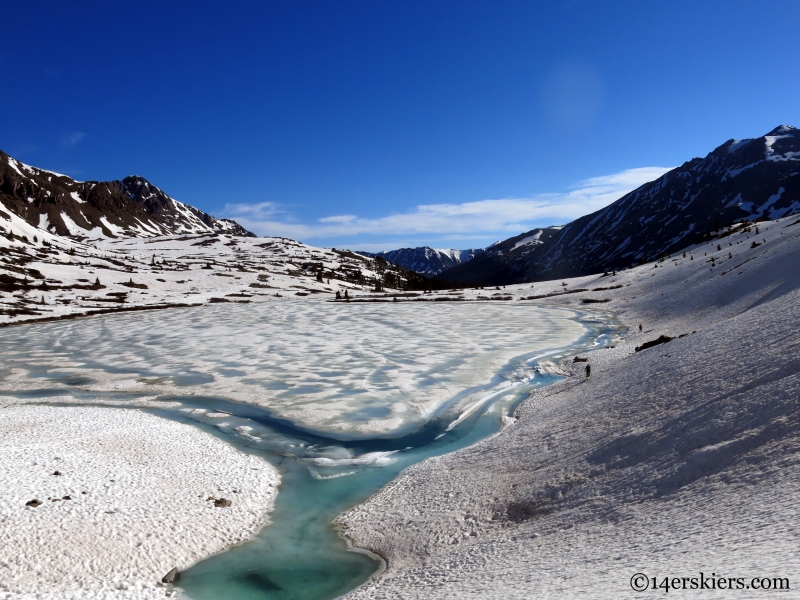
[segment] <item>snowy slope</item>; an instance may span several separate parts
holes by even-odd
[[[168,597],[173,592],[158,582],[174,567],[183,569],[210,555],[245,541],[263,527],[273,507],[280,478],[276,468],[256,456],[240,453],[227,443],[188,424],[177,423],[136,410],[71,406],[5,406],[0,418],[0,520],[5,524],[0,530],[0,598],[49,600],[86,599],[143,600]],[[206,498],[220,497],[221,490],[234,501],[223,511]],[[35,499],[42,504],[29,508],[26,503]]]
[[[418,275],[380,261],[345,251],[316,248],[284,238],[255,238],[212,233],[174,236],[111,238],[79,241],[36,228],[15,215],[0,208],[0,325],[29,320],[60,318],[107,312],[223,302],[261,302],[290,297],[299,299],[317,294],[332,300],[336,292],[348,292],[350,297],[371,295],[377,280],[387,292],[406,288],[409,278],[424,279]]]
[[[796,598],[800,520],[796,499],[800,493],[800,345],[796,333],[800,324],[800,220],[796,216],[742,228],[659,261],[616,273],[506,287],[503,292],[514,299],[611,312],[628,328],[615,348],[580,354],[586,362],[565,361],[559,366],[572,374],[562,382],[534,393],[517,411],[517,420],[500,434],[467,449],[417,464],[362,505],[346,513],[339,521],[349,538],[387,558],[388,570],[347,598],[435,599],[634,598],[629,579],[638,572],[650,578],[715,576],[734,579],[736,585],[699,594],[715,598],[778,597],[776,593],[751,592],[754,578],[788,578],[791,588],[779,597]],[[696,591],[669,590],[669,597],[697,597]],[[664,335],[671,340],[643,349]],[[587,363],[592,367],[590,380],[583,374]],[[649,593],[666,595],[663,587]]]
[[[193,207],[175,200],[141,177],[131,176],[120,181],[102,182],[80,182],[64,175],[26,165],[0,151],[0,205],[29,223],[55,234],[80,238],[123,237],[147,237],[176,234],[221,233],[244,236],[253,236],[234,221],[213,217]]]
[[[774,219],[800,212],[800,132],[792,126],[780,126],[762,137],[744,140],[729,140],[702,159],[696,158],[633,191],[607,207],[571,222],[532,252],[515,250],[511,240],[521,241],[519,236],[489,249],[476,260],[449,270],[442,277],[451,280],[475,281],[486,284],[516,283],[582,275],[618,269],[674,252],[692,244],[707,233],[741,220]]]

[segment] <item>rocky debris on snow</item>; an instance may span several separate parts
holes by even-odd
[[[671,341],[676,338],[665,335],[662,335],[657,338],[653,340],[646,342],[639,346],[635,346],[635,352],[639,352],[646,349],[662,344],[667,343]]]

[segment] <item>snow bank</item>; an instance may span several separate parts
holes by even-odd
[[[163,598],[167,590],[159,582],[174,566],[183,569],[202,558],[252,537],[266,522],[266,515],[272,508],[279,481],[278,471],[261,459],[238,452],[228,444],[194,428],[134,410],[89,407],[11,406],[0,410],[0,598]],[[210,497],[231,499],[231,507],[216,508]],[[42,503],[37,507],[26,506],[32,499]]]

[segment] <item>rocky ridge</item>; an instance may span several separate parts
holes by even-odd
[[[800,212],[800,132],[794,127],[783,125],[758,138],[727,141],[703,158],[696,158],[627,194],[607,207],[578,219],[560,228],[537,229],[496,244],[468,263],[457,265],[441,273],[440,278],[495,285],[574,277],[617,270],[672,254],[722,231],[734,223],[744,221],[773,220]],[[538,243],[520,243],[529,237]]]
[[[31,225],[57,235],[78,238],[152,237],[162,235],[216,233],[256,237],[234,221],[216,218],[194,207],[175,200],[142,177],[130,176],[120,180],[105,182],[91,181],[81,182],[64,175],[27,165],[0,151],[0,206],[17,215]]]

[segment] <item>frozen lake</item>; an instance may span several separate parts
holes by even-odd
[[[0,331],[0,390],[6,397],[49,402],[116,403],[123,406],[166,402],[157,414],[205,428],[245,451],[259,454],[280,468],[283,480],[272,522],[255,541],[205,561],[189,570],[180,582],[193,598],[332,598],[356,586],[379,567],[373,558],[348,551],[330,524],[337,514],[364,499],[391,480],[404,468],[427,457],[461,448],[499,430],[514,407],[534,388],[552,382],[557,376],[551,360],[610,343],[616,330],[603,316],[590,316],[572,310],[506,302],[336,304],[309,300],[138,313],[10,328]]]
[[[128,393],[159,396],[212,396],[259,405],[298,426],[343,438],[382,435],[395,436],[418,427],[443,408],[454,414],[478,399],[485,389],[471,389],[491,382],[499,372],[509,382],[521,382],[533,376],[533,364],[520,360],[516,369],[507,369],[510,360],[536,351],[570,345],[588,331],[573,311],[507,303],[367,304],[345,305],[306,301],[202,308],[193,310],[163,311],[78,320],[5,330],[0,355],[0,380],[4,389],[76,388],[97,393]]]

